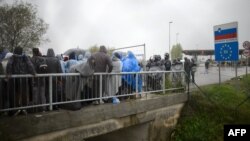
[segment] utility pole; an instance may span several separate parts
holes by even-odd
[[[171,38],[170,26],[172,22],[173,23],[171,20],[169,23],[169,50],[170,60],[171,58],[171,51],[170,53],[171,49],[170,51],[171,46],[170,42]]]

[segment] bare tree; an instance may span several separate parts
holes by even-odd
[[[92,46],[87,50],[92,54],[99,51],[99,47],[96,45],[94,45]],[[113,47],[107,47],[107,54],[110,56],[112,56],[112,54],[115,48]]]
[[[88,49],[91,54],[92,54],[99,51],[99,47],[96,45],[91,46],[89,49]]]
[[[37,9],[33,5],[29,3],[19,2],[15,2],[15,3],[11,5],[7,4],[0,5],[0,47],[3,47],[8,49],[12,52],[15,47],[19,46],[23,48],[31,48],[39,46],[42,42],[47,41],[49,40],[47,38],[46,40],[43,36],[46,32],[48,28],[48,24],[45,23],[42,19],[37,16]]]

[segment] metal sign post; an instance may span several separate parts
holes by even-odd
[[[237,80],[237,75],[238,77],[237,73],[237,69],[238,61],[235,61],[235,76]]]
[[[248,73],[248,65],[249,61],[248,63],[248,57],[246,57],[247,61],[246,62],[246,77]]]
[[[238,24],[237,22],[233,22],[231,23],[230,23],[219,25],[213,27],[214,33],[215,51],[215,61],[218,61],[219,63],[219,83],[221,83],[221,74],[220,69],[222,60],[223,61],[235,61],[235,73],[237,78],[237,62],[239,58],[238,39]]]
[[[245,41],[243,44],[243,48],[245,49],[243,52],[243,54],[246,58],[246,77],[248,73],[248,58],[250,55],[250,42],[249,41]]]
[[[219,60],[219,86],[221,83],[221,73],[220,75],[221,71],[221,62]]]

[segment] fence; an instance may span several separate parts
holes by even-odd
[[[21,110],[23,109],[27,109],[33,112],[52,110],[58,106],[63,106],[67,107],[70,104],[77,107],[94,102],[99,102],[103,101],[108,102],[112,101],[112,98],[116,97],[121,100],[135,98],[135,96],[147,95],[153,93],[164,93],[168,91],[172,92],[175,91],[184,91],[186,85],[184,81],[185,74],[184,71],[155,71],[151,72],[134,72],[112,73],[96,73],[87,77],[82,76],[78,73],[58,74],[37,74],[36,76],[30,75],[13,75],[8,78],[4,75],[0,75],[0,89],[1,93],[0,98],[0,112]]]

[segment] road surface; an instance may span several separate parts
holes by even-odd
[[[204,66],[201,66],[197,67],[197,72],[195,74],[195,80],[196,84],[200,86],[205,85],[219,83],[219,71],[218,67],[213,66],[208,69],[208,73],[206,75],[205,71],[205,67]],[[227,81],[236,76],[235,69],[236,68],[230,67],[221,67],[221,82]],[[241,75],[246,74],[246,67],[244,66],[242,67],[237,68],[237,72],[238,76]],[[248,67],[248,75],[250,72],[250,67]]]

